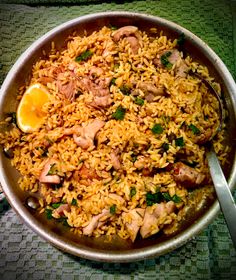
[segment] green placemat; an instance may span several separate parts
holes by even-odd
[[[157,258],[128,264],[115,264],[99,263],[82,259],[60,252],[37,236],[20,221],[18,217],[4,200],[0,205],[0,273],[1,279],[106,279],[221,279],[236,279],[236,253],[221,214],[212,224],[193,240],[173,252]],[[232,74],[236,77],[236,33],[236,7],[235,2],[226,1],[192,0],[138,1],[123,1],[120,5],[116,2],[95,4],[88,1],[76,1],[85,4],[69,6],[40,6],[44,1],[37,0],[38,6],[14,5],[0,4],[0,83],[2,83],[7,73],[19,55],[36,39],[52,28],[61,23],[79,16],[95,12],[115,10],[122,10],[140,12],[160,16],[175,22],[185,27],[203,39],[222,58]],[[36,4],[36,0],[28,1],[32,4]]]

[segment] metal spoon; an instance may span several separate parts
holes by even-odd
[[[223,119],[224,119],[223,114],[223,107],[222,102],[218,94],[212,85],[199,74],[191,71],[190,75],[196,76],[199,79],[208,87],[217,99],[219,103],[219,109],[220,123],[218,127],[211,137],[205,144],[207,148],[206,155],[210,172],[216,192],[220,206],[226,222],[232,240],[235,248],[236,248],[236,206],[231,192],[222,170],[218,159],[211,140],[215,137],[218,132],[222,129]]]

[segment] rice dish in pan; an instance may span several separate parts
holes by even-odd
[[[220,86],[209,76],[208,69],[182,53],[184,34],[173,40],[152,28],[149,33],[143,32],[134,26],[127,26],[117,29],[110,26],[94,32],[90,35],[78,36],[74,34],[68,38],[66,47],[58,52],[53,42],[51,52],[40,60],[33,66],[31,79],[29,84],[19,89],[18,98],[20,102],[16,114],[11,112],[2,123],[12,124],[8,130],[0,134],[0,142],[12,164],[20,173],[19,185],[22,190],[31,193],[31,200],[37,200],[37,211],[70,227],[75,233],[89,236],[116,235],[123,239],[130,239],[134,242],[137,237],[147,238],[159,232],[169,235],[176,231],[183,217],[185,206],[191,203],[191,191],[197,188],[207,196],[212,196],[213,190],[205,156],[205,143],[211,138],[219,123],[218,111],[219,107],[217,100],[202,81],[189,73],[190,71],[199,73],[210,82],[220,94]],[[214,146],[220,161],[224,164],[228,148],[223,145],[224,130],[214,138]]]

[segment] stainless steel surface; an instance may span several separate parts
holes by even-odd
[[[66,37],[75,30],[82,35],[85,28],[90,33],[105,25],[115,25],[119,27],[126,25],[137,25],[140,29],[148,31],[150,27],[156,27],[158,31],[162,31],[168,36],[175,38],[184,32],[186,39],[186,48],[193,57],[209,67],[211,75],[215,77],[217,81],[221,83],[225,96],[225,101],[229,110],[229,143],[233,146],[233,131],[235,130],[236,116],[236,87],[233,78],[220,58],[202,41],[192,33],[176,24],[160,18],[143,14],[139,14],[126,12],[109,12],[89,15],[72,20],[63,24],[49,32],[32,44],[19,58],[7,76],[1,88],[0,101],[0,118],[3,118],[4,114],[16,110],[17,104],[16,98],[18,88],[29,80],[30,73],[32,65],[39,57],[43,57],[43,50],[49,52],[52,39],[58,48],[62,48]],[[45,220],[38,216],[25,206],[26,195],[18,188],[17,181],[19,175],[10,164],[10,160],[6,158],[1,153],[0,162],[0,179],[6,196],[11,205],[24,221],[29,226],[38,234],[49,242],[62,250],[81,257],[94,260],[110,262],[129,262],[149,258],[167,253],[181,246],[190,240],[206,227],[216,216],[219,211],[219,205],[216,200],[205,213],[200,216],[197,221],[192,222],[188,227],[175,236],[165,240],[154,238],[146,240],[138,240],[133,245],[130,241],[115,239],[110,243],[105,239],[96,239],[85,237],[76,237],[62,229],[59,226]],[[235,145],[231,151],[232,159],[228,169],[228,183],[231,191],[236,184],[236,176]]]
[[[207,153],[208,164],[210,169],[211,176],[214,183],[215,188],[219,202],[227,224],[231,237],[235,247],[236,249],[236,206],[232,195],[222,170],[214,149],[213,145],[211,145],[211,148]]]

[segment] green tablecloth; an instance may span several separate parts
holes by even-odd
[[[78,258],[61,252],[44,241],[25,226],[5,201],[0,203],[0,275],[1,279],[87,279],[205,279],[236,279],[236,253],[226,227],[222,214],[198,236],[187,244],[171,253],[154,259],[127,264],[115,264],[99,263]],[[236,77],[236,1],[185,0],[135,1],[106,1],[92,0],[88,1],[80,0],[2,0],[1,2],[16,4],[0,4],[0,83],[2,83],[7,73],[19,55],[36,39],[52,28],[59,24],[82,15],[101,11],[122,10],[140,12],[160,16],[175,22],[187,28],[208,43],[223,60],[234,77]]]

